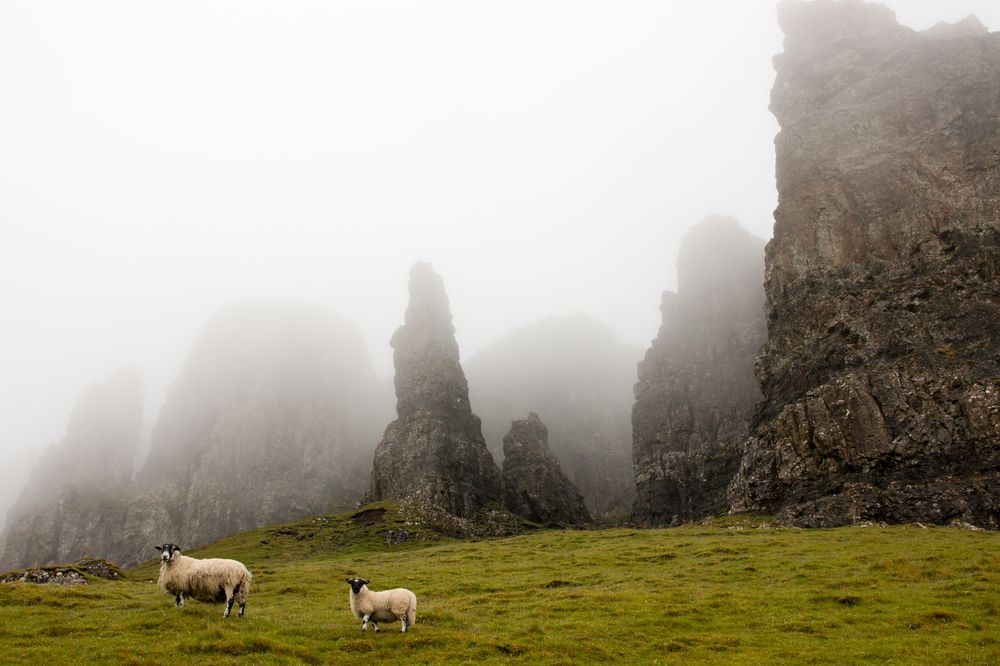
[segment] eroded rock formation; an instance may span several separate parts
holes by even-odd
[[[271,303],[232,306],[211,319],[204,327],[164,404],[152,436],[152,449],[139,479],[143,486],[155,485],[148,502],[141,502],[133,512],[158,514],[158,507],[166,507],[173,520],[172,539],[189,547],[265,524],[281,522],[352,505],[367,485],[369,443],[377,432],[380,416],[378,386],[358,329],[329,311],[305,304]],[[134,517],[140,525],[147,520],[142,516]]]
[[[548,426],[550,447],[566,475],[579,489],[593,514],[626,513],[631,509],[635,486],[631,460],[631,427],[629,418],[636,363],[641,357],[641,349],[621,342],[607,325],[582,314],[547,319],[512,332],[497,342],[477,352],[465,364],[471,395],[483,423],[483,433],[495,457],[501,460],[503,438],[512,420],[530,411],[536,411]]]
[[[504,508],[517,515],[542,525],[557,527],[569,525],[581,525],[591,522],[591,517],[584,504],[582,496],[574,484],[562,472],[559,461],[551,452],[548,442],[548,431],[536,413],[532,413],[525,419],[512,421],[509,433],[503,438],[504,460],[502,470],[502,500]]]
[[[636,500],[631,519],[639,524],[670,525],[726,511],[726,490],[738,466],[741,439],[761,393],[753,372],[754,358],[764,341],[763,284],[764,241],[748,233],[732,218],[712,217],[696,226],[684,236],[677,260],[678,292],[664,292],[661,306],[662,326],[639,367],[632,418]]]
[[[500,473],[483,439],[480,420],[471,410],[466,379],[461,366],[448,300],[441,277],[427,263],[419,262],[411,268],[409,283],[409,304],[405,312],[404,323],[393,335],[390,343],[394,351],[395,385],[397,400],[397,418],[389,424],[375,451],[368,501],[387,499],[405,501],[415,498],[457,517],[472,518],[480,509],[500,501]]]
[[[765,399],[757,416],[731,493],[734,510],[776,512],[782,522],[808,526],[837,525],[861,520],[963,522],[996,528],[1000,513],[1000,34],[987,32],[975,19],[921,33],[899,26],[886,7],[856,2],[789,2],[779,4],[779,22],[785,34],[785,52],[777,57],[772,109],[782,127],[776,141],[779,200],[773,239],[767,248],[766,289],[769,340],[757,367]]]
[[[121,519],[125,499],[132,494],[131,480],[134,458],[139,441],[142,419],[143,397],[140,374],[133,370],[122,370],[103,382],[89,386],[81,395],[70,417],[64,439],[47,450],[32,471],[29,482],[9,512],[0,559],[0,571],[20,566],[34,566],[58,562],[67,562],[88,554],[104,552],[105,543],[119,543],[113,527],[115,518]]]
[[[152,435],[152,448],[136,484],[110,482],[110,478],[128,480],[138,436],[140,398],[125,400],[119,392],[104,399],[103,410],[129,426],[122,427],[120,464],[107,463],[99,481],[78,482],[87,460],[63,451],[92,451],[78,442],[98,439],[73,419],[67,441],[38,466],[42,471],[66,457],[76,476],[44,474],[45,485],[24,494],[50,498],[42,509],[32,509],[25,500],[7,535],[4,563],[9,567],[65,562],[87,555],[105,557],[126,567],[150,558],[151,546],[168,540],[191,548],[236,532],[350,506],[368,485],[370,446],[387,411],[358,330],[325,309],[288,302],[231,306],[207,321],[162,408]],[[112,439],[102,437],[106,449]]]

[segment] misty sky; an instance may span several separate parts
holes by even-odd
[[[378,374],[391,374],[390,334],[402,322],[408,269],[417,258],[430,261],[446,280],[463,358],[517,327],[547,316],[583,311],[612,325],[622,339],[646,347],[659,326],[659,293],[673,285],[678,240],[690,225],[713,212],[736,216],[752,233],[769,238],[775,204],[773,138],[778,128],[767,108],[773,73],[770,57],[782,49],[772,0],[621,2],[372,2],[58,2],[5,0],[0,6],[0,454],[0,522],[42,448],[62,437],[70,409],[84,386],[127,364],[144,370],[148,427],[205,317],[231,301],[266,298],[297,299],[330,306],[362,328]],[[899,22],[919,29],[974,13],[993,30],[1000,28],[1000,4],[993,0],[892,0]]]

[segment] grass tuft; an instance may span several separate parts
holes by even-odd
[[[565,587],[573,587],[579,584],[568,581],[556,579],[548,582],[541,586],[545,589],[553,589]]]
[[[511,644],[499,644],[495,646],[495,650],[502,654],[510,656],[519,656],[528,651],[522,646]]]
[[[945,624],[953,622],[957,620],[959,616],[953,612],[945,610],[936,610],[921,616],[920,621],[923,624]]]

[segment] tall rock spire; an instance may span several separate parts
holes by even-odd
[[[418,262],[411,269],[409,284],[409,303],[404,316],[404,325],[395,332],[390,342],[394,350],[395,384],[397,399],[397,413],[400,418],[414,417],[423,414],[471,414],[467,382],[459,361],[459,349],[455,340],[449,303],[442,279],[427,263]]]
[[[393,335],[390,343],[394,350],[395,382],[398,418],[389,424],[375,452],[369,501],[388,499],[399,501],[417,497],[456,516],[470,517],[487,504],[500,500],[500,473],[482,437],[480,420],[471,410],[466,379],[461,367],[451,314],[442,279],[427,263],[418,262],[411,269],[409,283],[409,302],[402,326]]]

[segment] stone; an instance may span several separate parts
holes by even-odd
[[[0,555],[0,570],[69,561],[89,554],[104,553],[116,547],[118,540],[114,525],[132,491],[131,478],[134,458],[140,439],[143,404],[142,380],[139,371],[127,369],[117,372],[104,381],[90,386],[83,391],[70,416],[65,435],[61,442],[48,448],[33,469],[26,487],[8,513]]]
[[[42,497],[42,508],[26,509],[10,522],[2,564],[11,567],[63,562],[87,555],[105,557],[128,566],[150,559],[151,546],[169,541],[191,549],[232,533],[350,507],[368,486],[370,446],[389,409],[357,328],[328,310],[300,303],[248,303],[227,307],[206,322],[162,408],[152,434],[151,450],[135,484],[126,481],[131,475],[141,416],[141,393],[128,399],[119,391],[111,394],[102,409],[127,424],[119,445],[90,419],[72,419],[67,441],[40,465],[40,483],[27,489],[21,507]],[[93,440],[122,453],[112,460],[106,452],[94,458],[104,463],[96,466],[87,457]],[[57,464],[75,471],[54,473]]]
[[[678,524],[727,511],[727,488],[738,468],[742,438],[761,394],[753,369],[755,356],[765,340],[763,277],[764,241],[748,233],[732,218],[717,216],[704,219],[683,237],[677,260],[678,292],[664,292],[661,306],[662,326],[639,366],[632,417],[633,464],[635,472],[636,498],[631,518],[637,524],[662,526]]]
[[[358,328],[327,309],[305,304],[272,302],[234,305],[221,311],[205,324],[166,400],[152,434],[151,451],[139,479],[146,490],[129,509],[123,527],[135,545],[171,541],[191,548],[237,532],[350,507],[367,486],[369,447],[384,416],[378,384]]]
[[[767,247],[765,281],[768,339],[756,366],[765,397],[751,427],[739,469],[729,490],[732,510],[774,513],[785,525],[828,526],[866,521],[948,523],[955,521],[996,529],[1000,516],[1000,232],[1000,34],[987,32],[973,19],[919,33],[898,25],[889,9],[868,3],[784,2],[779,5],[779,22],[785,34],[785,52],[775,58],[776,76],[771,106],[782,128],[776,140],[778,201],[773,239]]]
[[[500,498],[500,473],[483,439],[480,420],[471,410],[467,382],[460,363],[449,304],[442,279],[427,263],[419,262],[411,268],[409,282],[409,303],[404,316],[404,324],[393,334],[390,343],[394,351],[395,385],[397,400],[397,418],[388,425],[374,455],[370,490],[363,501],[393,500],[401,503],[408,500],[418,503],[425,513],[435,508],[458,518],[471,519],[489,505],[498,506]]]
[[[98,558],[84,558],[72,564],[31,568],[25,570],[11,571],[0,575],[0,583],[8,583],[21,582],[65,586],[74,586],[88,584],[83,574],[114,581],[119,580],[122,576],[122,570],[114,563]]]
[[[636,364],[643,354],[638,347],[621,342],[608,325],[582,314],[548,318],[513,331],[474,354],[464,365],[476,411],[482,419],[483,434],[496,460],[503,461],[503,438],[513,420],[531,411],[537,412],[548,428],[550,450],[560,461],[564,474],[578,487],[591,514],[601,516],[628,514],[633,501],[635,484],[632,470],[630,413]]]
[[[548,442],[548,431],[536,413],[530,413],[527,419],[513,421],[510,430],[503,440],[504,460],[501,474],[502,480],[502,502],[505,509],[523,518],[548,527],[562,527],[570,525],[582,525],[592,522],[580,492],[561,470],[559,460],[553,455]]]

